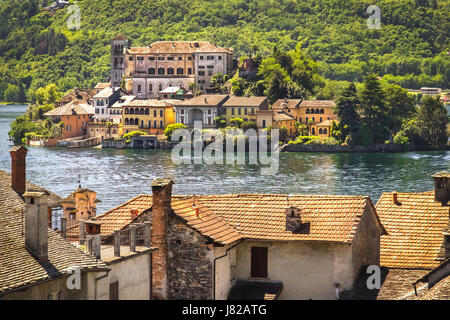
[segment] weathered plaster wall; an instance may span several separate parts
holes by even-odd
[[[339,283],[341,289],[351,287],[353,283],[353,270],[351,257],[352,253],[350,245],[342,244],[325,244],[290,242],[256,241],[247,241],[236,247],[236,254],[237,263],[234,269],[234,276],[238,279],[250,279],[251,257],[251,246],[264,246],[268,247],[268,280],[280,280],[283,284],[283,290],[279,298],[282,299],[336,299],[336,290],[335,283]]]
[[[150,272],[151,268],[150,263],[150,252],[138,255],[108,265],[111,270],[106,278],[97,281],[97,300],[110,300],[110,284],[117,281],[119,286],[119,300],[150,300]],[[97,274],[99,278],[105,272]]]
[[[81,273],[81,288],[77,289],[69,290],[67,286],[67,276],[59,279],[46,282],[36,285],[27,288],[21,291],[10,293],[0,297],[0,300],[41,300],[54,299],[49,296],[55,295],[55,299],[72,300],[83,300],[87,298],[88,288],[88,277],[86,273]],[[58,293],[61,294],[58,299]]]
[[[226,253],[226,247],[214,247],[214,258],[223,257],[216,260],[215,279],[215,300],[226,300],[230,289],[231,277],[231,268],[233,252]],[[230,250],[234,252],[235,248]]]

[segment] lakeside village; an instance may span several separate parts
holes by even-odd
[[[60,146],[71,147],[136,148],[172,148],[171,135],[179,127],[192,131],[195,122],[201,123],[203,138],[219,129],[224,135],[237,128],[241,134],[249,129],[262,130],[279,129],[281,151],[380,152],[445,149],[448,145],[448,116],[444,106],[449,106],[450,94],[438,88],[426,88],[408,91],[396,85],[382,86],[381,78],[370,74],[358,88],[352,83],[334,100],[323,100],[309,96],[294,82],[288,85],[270,71],[281,65],[292,72],[291,78],[295,79],[295,66],[302,57],[298,52],[281,52],[274,50],[273,56],[263,61],[258,57],[241,59],[240,64],[233,58],[233,49],[219,47],[207,41],[159,41],[144,47],[133,47],[126,37],[120,35],[111,40],[111,63],[110,82],[99,83],[92,89],[74,89],[63,96],[53,83],[36,91],[36,104],[29,107],[27,113],[12,123],[10,137],[17,144],[52,147]],[[312,87],[314,75],[312,71],[297,80],[305,87]],[[261,89],[261,77],[269,84],[265,90]]]
[[[233,70],[232,50],[218,47],[208,42],[157,42],[142,48],[132,48],[125,37],[119,36],[111,41],[111,83],[100,83],[92,90],[75,90],[56,100],[55,86],[50,85],[36,93],[39,104],[29,109],[31,123],[24,115],[12,124],[12,136],[17,145],[11,148],[11,173],[0,172],[0,299],[85,299],[94,300],[159,299],[208,300],[241,299],[264,300],[289,299],[450,299],[450,172],[430,173],[435,189],[416,193],[386,190],[376,204],[365,195],[254,194],[172,195],[173,179],[161,178],[151,181],[152,195],[141,194],[103,213],[97,212],[98,194],[82,185],[64,198],[26,180],[26,147],[21,144],[23,137],[28,145],[80,147],[101,144],[105,147],[154,147],[163,146],[173,126],[191,127],[195,121],[201,121],[205,129],[234,127],[279,128],[289,145],[320,145],[324,141],[333,141],[332,146],[383,144],[390,137],[401,146],[421,142],[423,147],[438,148],[447,143],[447,115],[439,97],[424,96],[419,107],[403,89],[382,94],[379,80],[373,76],[366,77],[361,99],[351,84],[337,101],[323,100],[285,99],[273,83],[268,96],[237,96],[236,83],[230,80],[232,95],[225,76]],[[256,77],[261,70],[255,67],[255,60],[246,60],[239,68],[240,77]],[[46,137],[31,134],[39,125],[55,135]],[[410,115],[406,124],[402,122],[405,112]],[[275,52],[277,58],[290,56]]]

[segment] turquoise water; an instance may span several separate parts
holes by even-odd
[[[415,152],[391,154],[338,154],[316,153],[280,153],[280,165],[278,174],[273,176],[261,176],[259,165],[177,165],[172,162],[170,151],[155,150],[78,149],[30,147],[27,159],[27,179],[65,197],[78,186],[78,177],[80,173],[83,186],[95,190],[102,201],[99,205],[98,214],[118,205],[141,193],[151,193],[150,183],[155,177],[170,176],[175,179],[174,194],[257,193],[301,193],[322,194],[369,195],[375,203],[382,193],[394,190],[401,192],[417,192],[433,189],[433,182],[429,175],[435,172],[445,170],[450,171],[450,151],[426,152]],[[0,106],[0,169],[10,172],[10,157],[8,150],[11,145],[6,139],[11,121],[26,110],[26,106]]]

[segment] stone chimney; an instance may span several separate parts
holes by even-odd
[[[152,227],[151,240],[152,246],[156,247],[157,249],[153,255],[153,294],[155,299],[168,299],[168,278],[167,274],[168,258],[167,229],[168,218],[171,208],[171,197],[173,181],[168,178],[158,178],[151,183],[153,199],[152,210]]]
[[[437,201],[441,202],[443,206],[447,206],[449,201],[450,201],[450,173],[446,172],[439,172],[431,176],[435,181],[435,201]]]
[[[26,189],[26,156],[28,151],[25,147],[19,146],[14,146],[9,150],[11,157],[11,187],[16,191],[19,196],[21,196],[25,193]]]
[[[25,245],[28,251],[41,263],[48,261],[48,200],[49,192],[42,190],[27,190],[27,192],[23,194],[25,201]]]
[[[300,213],[300,209],[296,207],[291,206],[286,208],[286,231],[296,232],[295,231],[300,227],[302,223]]]
[[[394,190],[392,194],[393,198],[393,204],[399,205],[397,204],[399,204],[398,199],[398,195],[397,191]]]

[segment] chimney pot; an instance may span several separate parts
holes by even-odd
[[[21,146],[14,146],[9,150],[11,157],[11,186],[16,192],[20,197],[25,193],[26,189],[26,156],[28,151],[25,147]]]
[[[286,231],[291,231],[293,232],[297,230],[302,224],[300,212],[300,209],[296,207],[290,206],[286,208]]]
[[[448,201],[450,201],[450,173],[446,172],[439,172],[435,174],[430,177],[433,177],[435,181],[435,201],[437,201],[441,202],[443,206],[447,206]]]
[[[393,203],[397,205],[399,204],[398,199],[398,193],[395,191],[394,190],[392,194],[393,198]]]
[[[44,190],[28,190],[23,196],[25,200],[25,245],[28,251],[41,263],[48,261],[48,199],[49,193]]]

